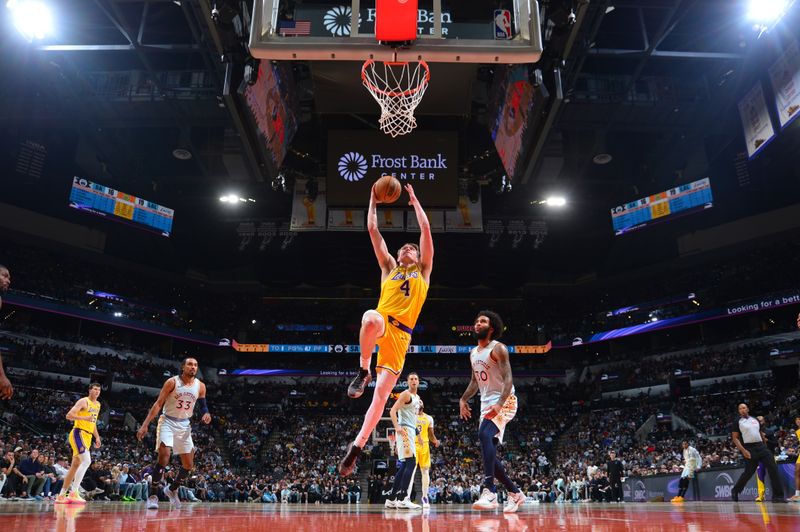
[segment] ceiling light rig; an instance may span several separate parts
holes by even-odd
[[[14,25],[17,29],[28,41],[41,40],[53,33],[53,17],[51,8],[45,2],[34,0],[8,0],[5,5],[11,13]]]

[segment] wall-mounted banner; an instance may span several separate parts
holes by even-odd
[[[326,227],[326,214],[325,185],[317,180],[296,179],[293,198],[290,230],[295,232],[304,231],[324,231]]]
[[[400,232],[405,231],[405,215],[404,211],[395,209],[380,209],[379,207],[377,214],[379,231],[384,232]]]
[[[757,82],[755,86],[751,89],[739,103],[739,111],[743,127],[748,156],[752,158],[760,151],[774,138],[775,133],[766,104],[761,83]]]
[[[769,74],[774,91],[780,126],[784,128],[795,118],[800,114],[800,49],[797,42],[792,42],[769,70]]]
[[[340,131],[329,131],[327,166],[327,203],[335,207],[358,207],[366,209],[369,201],[372,185],[383,175],[393,175],[404,185],[410,183],[424,208],[453,208],[457,205],[458,141],[456,132],[415,131],[399,138],[390,139],[378,131]],[[407,207],[408,196],[404,191],[400,198],[393,206]]]
[[[482,213],[482,205],[480,197],[476,203],[472,203],[467,196],[461,195],[458,199],[457,209],[445,211],[445,228],[447,232],[483,232]]]
[[[328,212],[328,231],[363,231],[366,229],[365,220],[365,211],[362,209],[330,209]]]
[[[425,210],[430,224],[432,233],[440,233],[445,231],[445,211],[437,210]],[[420,231],[419,225],[417,221],[415,211],[408,211],[406,217],[406,230],[409,232],[414,232],[419,233]]]

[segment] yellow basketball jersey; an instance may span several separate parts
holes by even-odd
[[[426,414],[422,414],[417,416],[417,430],[423,442],[422,446],[427,446],[429,443],[429,427],[431,426],[432,418]]]
[[[800,429],[799,429],[795,431],[796,436],[797,438],[799,442],[800,440]]]
[[[404,325],[412,329],[414,328],[428,291],[428,285],[422,276],[419,266],[415,264],[407,268],[399,265],[393,269],[381,286],[381,293],[378,305],[376,310],[381,313],[392,317]]]
[[[88,409],[82,409],[78,412],[78,416],[91,416],[93,421],[77,420],[74,421],[74,427],[89,433],[93,433],[100,410],[100,403],[96,401],[92,401],[89,397],[85,397],[88,404]]]

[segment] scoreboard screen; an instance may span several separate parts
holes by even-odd
[[[655,223],[672,219],[681,216],[713,207],[713,199],[709,178],[704,178],[657,194],[651,195],[629,203],[611,209],[613,228],[616,235],[623,234]]]
[[[171,234],[174,210],[146,200],[79,177],[74,176],[69,201],[69,206],[76,209],[89,212],[118,221],[129,223],[135,226],[156,232],[167,237]]]

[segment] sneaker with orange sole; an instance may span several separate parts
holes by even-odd
[[[71,504],[86,504],[86,500],[81,497],[78,493],[73,492],[69,495],[68,499],[68,503]]]
[[[69,501],[66,495],[60,494],[56,496],[55,503],[56,504],[67,504],[70,502]]]

